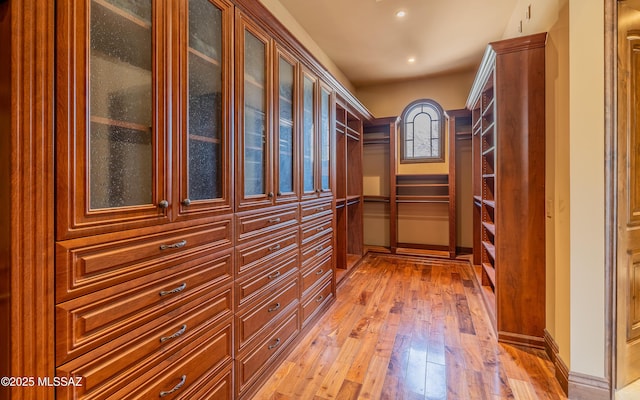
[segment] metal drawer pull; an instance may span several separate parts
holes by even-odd
[[[323,294],[322,296],[321,294],[316,300],[316,302],[321,302],[324,298]]]
[[[186,240],[182,240],[178,242],[173,244],[165,245],[167,244],[160,245],[160,250],[173,249],[181,248],[185,246],[187,243],[187,241]]]
[[[162,397],[164,397],[173,393],[183,387],[186,382],[187,375],[182,375],[181,380],[174,388],[168,391],[164,391],[160,392],[159,396]]]
[[[315,230],[319,232],[324,230],[324,227],[319,227]]]
[[[274,279],[280,276],[281,274],[281,272],[280,271],[276,271],[276,272],[268,276],[269,279]]]
[[[316,275],[321,275],[324,271],[323,269],[319,269],[316,273]]]
[[[268,350],[269,348],[270,350],[275,348],[280,345],[281,339],[279,338],[277,338],[274,343],[274,344],[268,346]]]
[[[276,311],[280,308],[281,304],[280,303],[276,303],[275,305],[268,309],[268,312],[272,312]]]
[[[324,207],[318,207],[317,209],[316,207],[316,212],[319,212],[324,211]]]
[[[277,218],[272,218],[267,221],[270,223],[277,223],[281,222],[281,218],[279,217],[275,217]]]
[[[318,252],[322,250],[323,250],[323,246],[321,245],[316,248],[316,252]]]
[[[173,334],[169,336],[163,337],[161,337],[160,342],[163,343],[168,340],[170,340],[176,338],[180,336],[185,332],[187,328],[186,324],[184,324],[178,331]]]
[[[280,249],[281,248],[280,244],[277,244],[268,248],[269,251],[275,251]]]
[[[185,283],[184,283],[180,285],[180,286],[168,291],[163,291],[159,292],[159,295],[162,296],[166,296],[166,295],[178,293],[182,291],[186,288],[187,284]]]

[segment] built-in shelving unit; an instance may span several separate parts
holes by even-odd
[[[472,111],[474,254],[473,259],[487,305],[494,321],[499,340],[536,347],[544,347],[545,307],[545,198],[544,182],[545,172],[544,93],[545,49],[546,33],[492,43],[489,45],[467,102],[467,108]]]
[[[336,176],[336,256],[337,280],[340,281],[362,258],[364,254],[363,235],[363,192],[362,169],[363,147],[363,121],[341,101],[336,101],[335,110]]]

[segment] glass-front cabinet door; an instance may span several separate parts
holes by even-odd
[[[305,71],[302,78],[301,112],[302,116],[302,191],[303,197],[317,197],[318,189],[316,181],[317,170],[316,165],[317,154],[316,131],[316,96],[317,78],[310,73]]]
[[[180,52],[180,71],[184,74],[176,82],[179,86],[175,91],[180,94],[180,118],[173,119],[180,125],[173,131],[177,136],[174,140],[180,147],[177,156],[180,183],[176,186],[180,192],[175,195],[179,202],[181,215],[190,214],[200,215],[206,212],[231,210],[230,199],[230,160],[229,153],[230,99],[231,42],[225,38],[224,32],[228,32],[233,23],[233,5],[225,1],[213,0],[181,0],[173,3],[185,9],[175,15],[186,15],[188,22],[180,24],[181,34],[178,41]]]
[[[332,104],[332,92],[329,87],[322,84],[320,92],[320,109],[319,114],[320,126],[318,138],[319,148],[320,173],[319,186],[321,196],[328,196],[332,195],[331,154],[332,145],[331,140],[332,112],[331,114]]]
[[[194,211],[230,212],[229,123],[231,84],[231,32],[233,21],[233,4],[226,0],[187,0],[165,1],[139,0],[58,0],[56,4],[56,119],[57,239],[64,239],[154,225],[174,221],[182,214]]]
[[[296,150],[297,142],[295,133],[296,127],[296,92],[297,88],[296,79],[297,62],[280,49],[276,49],[275,73],[277,90],[277,98],[274,103],[278,124],[274,139],[274,148],[276,152],[277,160],[274,160],[276,173],[275,179],[277,202],[297,200],[297,189],[298,169],[295,164],[296,160]]]
[[[163,65],[165,36],[163,19],[165,3],[148,0],[62,0],[57,2],[57,78],[56,82],[57,110],[56,124],[58,224],[57,238],[61,239],[166,222],[170,217],[170,201],[166,183],[167,160],[165,154],[166,115],[164,86],[166,70]]]
[[[251,205],[267,205],[272,203],[274,198],[273,186],[271,181],[272,171],[270,160],[270,132],[269,103],[270,49],[271,45],[269,37],[237,10],[236,24],[237,28],[236,35],[238,46],[235,53],[239,56],[236,60],[238,104],[237,108],[236,139],[237,179],[236,183],[238,208],[242,208]]]

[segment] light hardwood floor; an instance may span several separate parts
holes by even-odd
[[[300,399],[304,400],[361,399],[566,399],[553,375],[553,367],[543,351],[527,350],[497,343],[470,267],[467,263],[376,255],[370,255],[338,288],[337,300],[264,385],[253,399]]]

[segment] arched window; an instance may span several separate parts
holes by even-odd
[[[400,134],[401,146],[400,163],[428,162],[440,162],[444,161],[444,113],[442,108],[436,101],[429,99],[420,99],[409,104],[404,110],[401,117],[401,130]]]

